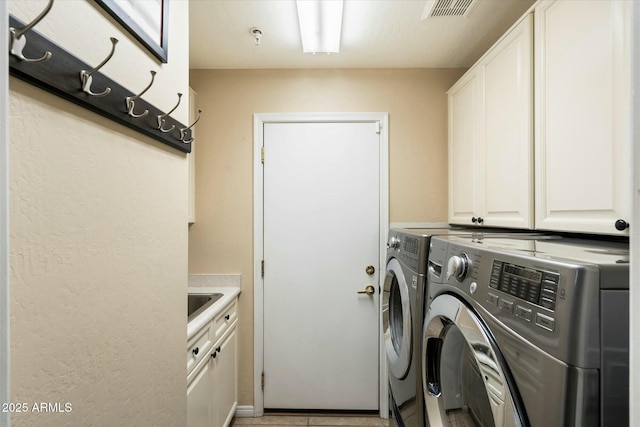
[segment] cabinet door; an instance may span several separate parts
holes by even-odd
[[[237,343],[236,326],[234,325],[219,347],[220,348],[214,361],[213,376],[214,400],[213,412],[214,426],[218,426],[225,427],[229,425],[235,412],[237,404]]]
[[[532,74],[533,38],[533,18],[530,14],[508,33],[480,62],[479,67],[484,86],[483,106],[484,142],[484,225],[524,228],[533,228],[533,135],[532,112],[533,78]]]
[[[187,427],[211,427],[212,407],[212,377],[211,375],[213,362],[209,356],[206,356],[195,369],[197,373],[193,379],[189,384],[187,390]]]
[[[483,197],[483,156],[481,140],[481,83],[477,73],[472,70],[463,76],[450,90],[448,94],[448,110],[449,124],[448,145],[449,197],[448,208],[449,222],[453,224],[472,225],[471,218],[481,216],[483,209],[482,203]]]
[[[630,115],[631,98],[630,75],[630,2],[616,0],[544,1],[535,8],[536,118],[535,146],[536,154],[536,228],[554,230],[612,234],[628,234],[628,230],[622,232],[615,230],[614,223],[619,219],[629,222],[631,210],[631,140]]]

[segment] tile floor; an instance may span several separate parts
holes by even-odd
[[[254,427],[264,426],[273,427],[313,426],[324,427],[354,427],[365,426],[388,427],[389,421],[373,415],[365,415],[319,414],[315,415],[313,414],[271,415],[269,414],[262,417],[254,418],[234,418],[230,427],[245,427],[249,426]]]

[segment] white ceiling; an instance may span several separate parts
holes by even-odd
[[[469,67],[533,4],[534,0],[476,0],[467,17],[444,17],[421,19],[427,0],[344,0],[343,23],[340,54],[303,54],[298,27],[295,0],[190,0],[190,69],[362,68],[446,68]],[[260,45],[256,46],[250,31],[252,27],[261,28],[263,35]]]

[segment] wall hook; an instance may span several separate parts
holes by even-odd
[[[90,95],[95,96],[106,96],[111,92],[111,88],[107,87],[102,93],[96,93],[92,92],[91,88],[92,82],[92,75],[105,65],[109,61],[113,55],[115,51],[115,47],[119,40],[111,36],[112,48],[110,54],[97,66],[90,71],[82,70],[81,69],[80,74],[82,85],[82,90]]]
[[[174,108],[172,109],[168,112],[164,114],[160,115],[157,116],[158,124],[158,125],[157,129],[164,133],[171,132],[174,128],[175,130],[175,125],[173,125],[168,129],[164,129],[163,127],[165,123],[166,119],[171,113],[177,109],[181,101],[182,94],[178,92],[178,101]]]
[[[154,81],[156,73],[155,71],[151,70],[151,81],[147,87],[141,92],[138,95],[126,97],[126,104],[129,116],[135,118],[139,118],[144,117],[150,112],[147,110],[140,114],[134,114],[135,105],[135,101],[143,95],[152,85]]]
[[[30,23],[21,29],[9,28],[10,36],[10,46],[9,44],[10,53],[19,59],[28,62],[41,62],[49,60],[52,54],[48,51],[40,58],[33,59],[25,57],[22,52],[27,43],[25,33],[27,32],[36,25],[48,14],[52,7],[54,0],[49,0],[49,2],[45,9]]]
[[[187,144],[191,143],[195,140],[194,139],[189,133],[190,138],[187,140],[185,139],[187,135],[187,131],[193,127],[200,120],[202,111],[201,109],[198,109],[198,115],[195,121],[189,126],[185,128],[181,128],[180,131],[180,137],[181,141]]]

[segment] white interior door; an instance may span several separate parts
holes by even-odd
[[[379,365],[380,153],[380,138],[377,123],[265,123],[264,128],[264,292],[264,407],[288,409],[329,409],[376,410],[378,406]],[[376,289],[372,296],[359,292],[370,284]],[[370,264],[376,268],[371,276],[365,271]]]

